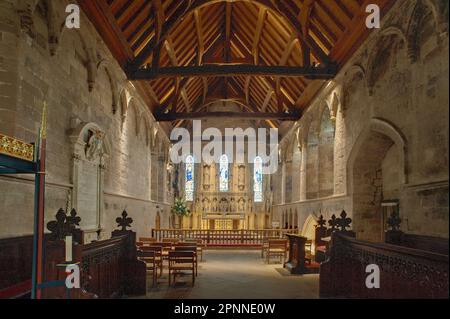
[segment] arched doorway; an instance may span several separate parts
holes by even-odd
[[[353,206],[353,229],[356,233],[358,239],[380,242],[384,240],[384,228],[381,204],[383,200],[391,200],[398,199],[400,186],[405,182],[405,145],[404,140],[395,128],[386,122],[379,120],[372,120],[370,126],[359,138],[352,152],[349,162],[350,181],[351,185]]]

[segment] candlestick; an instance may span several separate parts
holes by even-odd
[[[65,261],[67,262],[71,262],[73,258],[72,257],[72,245],[73,239],[72,241],[72,236],[66,236],[65,239]]]

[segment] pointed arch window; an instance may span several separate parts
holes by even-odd
[[[253,176],[254,182],[254,202],[262,202],[263,200],[263,191],[262,193],[263,188],[262,181],[263,183],[262,164],[262,158],[258,156],[254,160],[254,172]]]
[[[188,201],[193,201],[194,195],[194,160],[193,156],[190,155],[186,157],[185,164],[185,200]]]
[[[225,154],[220,157],[219,164],[220,179],[219,180],[219,191],[224,192],[228,191],[229,177],[229,163],[227,155],[226,156]]]

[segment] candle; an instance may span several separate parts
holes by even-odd
[[[67,262],[71,262],[72,260],[72,236],[66,236],[65,239],[65,261]]]

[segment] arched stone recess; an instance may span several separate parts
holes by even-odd
[[[147,114],[145,113],[143,113],[139,120],[140,121],[139,126],[140,130],[143,134],[145,141],[146,144],[149,148],[151,144],[152,133],[152,129],[151,122]]]
[[[318,198],[332,196],[334,192],[334,156],[335,134],[335,118],[333,118],[332,111],[328,103],[324,103],[321,109],[319,109],[319,121],[320,119],[318,137]]]
[[[306,173],[306,199],[313,199],[318,198],[319,194],[319,137],[320,121],[316,112],[316,115],[313,119],[308,125],[307,137],[306,150],[307,154]]]
[[[64,20],[65,18],[57,7],[59,5],[57,1],[45,0],[19,0],[17,4],[20,27],[23,32],[42,45],[45,43],[48,48],[49,52],[52,56],[55,55],[64,26]],[[42,39],[36,27],[35,15],[40,15],[44,20],[46,28],[46,33]]]
[[[139,120],[142,114],[135,98],[134,97],[130,97],[128,102],[127,117],[133,124],[135,130],[133,132],[136,137],[139,135],[140,129],[140,122]],[[131,112],[129,111],[132,110]]]
[[[382,216],[381,204],[382,200],[394,200],[399,198],[400,191],[407,182],[407,165],[406,161],[407,155],[406,140],[396,127],[383,119],[373,118],[367,127],[359,136],[350,154],[347,167],[350,196],[353,202],[353,228],[358,238],[378,242],[384,240],[384,216]]]
[[[119,90],[117,85],[118,81],[116,75],[112,72],[113,68],[111,67],[110,63],[107,59],[101,58],[99,62],[97,64],[97,72],[101,72],[103,70],[106,74],[110,88],[111,100],[111,110],[113,114],[116,114],[118,107],[120,103]]]
[[[315,230],[317,223],[317,217],[313,214],[309,214],[306,218],[302,225],[301,232],[301,236],[305,237],[309,240],[312,240],[314,243],[315,237]],[[312,249],[312,252],[314,252],[314,249]]]
[[[73,160],[72,181],[73,185],[72,202],[72,208],[76,209],[81,219],[80,227],[84,232],[85,236],[84,241],[88,242],[102,238],[104,201],[103,197],[104,183],[104,176],[105,172],[111,152],[110,144],[105,132],[101,127],[94,123],[81,123],[72,131],[69,136],[73,149]]]
[[[342,89],[342,97],[341,99],[342,105],[341,104],[343,115],[345,119],[346,112],[352,103],[352,92],[363,92],[367,94],[363,95],[369,97],[371,94],[368,84],[367,79],[367,73],[366,68],[359,63],[355,63],[345,72],[344,83]],[[359,90],[354,84],[360,84],[362,89],[363,90]]]
[[[300,200],[301,179],[302,157],[301,145],[299,141],[299,130],[298,128],[293,137],[291,146],[292,150],[292,175],[291,173],[292,179],[292,202],[296,202]]]
[[[404,53],[406,58],[407,39],[402,30],[398,26],[392,25],[383,29],[378,35],[371,47],[369,52],[371,52],[367,60],[367,66],[366,70],[368,91],[370,96],[373,96],[375,90],[380,88],[379,83],[384,83],[380,80],[385,79],[385,74],[393,74],[392,70],[396,70],[399,66],[398,63],[403,63],[407,59],[403,59],[401,53]],[[392,86],[398,91],[397,94],[405,94],[395,86]],[[397,79],[398,82],[402,82],[406,79]],[[401,72],[397,72],[398,74],[402,74]]]
[[[123,88],[120,93],[119,98],[120,113],[121,119],[122,128],[123,128],[123,124],[125,121],[128,109],[129,94],[126,88]]]
[[[406,39],[407,37],[408,51],[408,55],[412,63],[418,62],[418,61],[423,59],[427,52],[437,49],[441,44],[445,34],[448,33],[448,14],[449,2],[446,0],[420,0],[415,2],[408,21]]]

